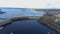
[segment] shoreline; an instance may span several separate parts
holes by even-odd
[[[45,25],[50,28],[57,32],[59,34],[60,34],[60,28],[59,28],[54,24],[51,23],[53,22],[49,23],[45,20],[41,19],[42,20],[39,19],[38,21],[39,23],[42,22],[41,24]],[[48,24],[49,24],[49,25],[48,26]]]
[[[50,23],[49,24],[51,25],[48,26],[47,24],[49,23],[45,22],[44,22],[41,20],[38,19],[41,19],[41,17],[36,18],[38,17],[36,16],[27,16],[25,17],[17,17],[11,18],[3,22],[0,22],[3,24],[0,24],[0,26],[5,25],[9,23],[11,23],[15,21],[22,20],[38,20],[38,22],[40,23],[40,22],[45,25],[49,27],[49,28],[53,28],[52,29],[60,34],[60,29],[56,27],[55,26],[54,24]]]

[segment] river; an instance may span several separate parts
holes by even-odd
[[[12,32],[15,34],[48,34],[49,31],[50,33],[51,34],[56,34],[58,33],[44,25],[40,24],[37,20],[20,20],[22,21],[18,20],[20,21],[16,21],[9,24],[5,26],[4,27],[1,31],[0,29],[0,34],[10,34]],[[1,10],[7,13],[1,14],[0,13],[0,18],[6,18],[6,19],[15,17],[26,16],[44,16],[42,15],[46,13],[42,12],[33,12],[32,10],[28,10],[16,9],[3,9]]]

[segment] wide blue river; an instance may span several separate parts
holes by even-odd
[[[51,34],[56,34],[58,33],[53,30],[42,24],[41,24],[36,20],[20,20],[22,21],[18,20],[20,21],[16,21],[9,24],[5,26],[4,27],[1,31],[0,29],[0,34],[11,34],[9,33],[13,32],[13,34],[48,34],[48,32]],[[35,12],[31,10],[27,10],[17,9],[3,9],[1,10],[7,13],[1,14],[0,13],[0,18],[4,18],[8,19],[11,18],[16,17],[29,16],[44,16],[42,15],[46,13],[42,12]]]

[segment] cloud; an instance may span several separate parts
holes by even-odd
[[[60,1],[58,0],[0,0],[0,7],[11,7],[24,8],[60,8],[60,2],[59,4]]]

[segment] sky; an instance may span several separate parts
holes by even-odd
[[[60,0],[0,0],[0,7],[9,7],[12,8],[10,7],[21,8],[60,8]]]

